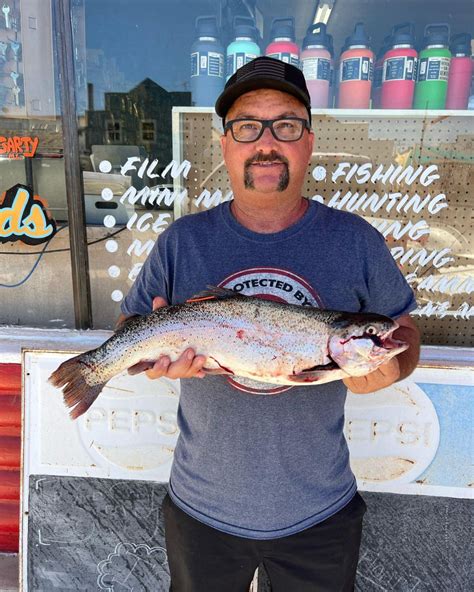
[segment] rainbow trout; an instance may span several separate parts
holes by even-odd
[[[277,385],[306,385],[319,384],[351,376],[361,376],[371,372],[392,357],[409,348],[407,343],[393,339],[391,335],[398,326],[392,319],[378,314],[342,312],[288,304],[237,294],[233,291],[218,288],[201,294],[185,303],[160,308],[148,315],[131,319],[101,346],[63,362],[48,379],[55,387],[62,388],[66,405],[71,408],[70,415],[75,419],[87,411],[110,379],[126,369],[133,375],[150,368],[159,356],[168,355],[173,361],[187,348],[192,348],[207,358],[204,370],[207,374],[225,374]]]

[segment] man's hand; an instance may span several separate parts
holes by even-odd
[[[344,384],[354,393],[359,394],[367,394],[389,386],[400,379],[400,367],[396,356],[380,366],[374,371],[364,376],[356,377],[349,377],[343,380]]]
[[[344,384],[354,393],[359,394],[367,394],[389,386],[395,382],[403,379],[410,375],[416,367],[419,359],[420,347],[420,334],[416,325],[409,315],[405,315],[397,319],[399,327],[393,334],[393,338],[408,342],[410,347],[406,350],[379,367],[373,372],[361,377],[349,377],[343,380]]]
[[[202,378],[206,375],[202,370],[207,357],[200,355],[196,355],[193,349],[189,348],[183,352],[181,356],[173,363],[168,356],[161,356],[150,369],[145,370],[147,376],[151,379],[166,377],[173,379],[198,377]],[[116,325],[116,330],[123,328],[131,319],[138,318],[138,315],[128,317],[121,313]],[[165,299],[156,296],[153,300],[153,311],[168,304]],[[135,365],[138,367],[137,372],[142,372],[141,363]]]
[[[207,357],[200,355],[196,355],[193,349],[189,348],[183,352],[177,360],[172,363],[168,356],[161,356],[155,363],[153,367],[146,371],[146,375],[151,379],[155,379],[165,377],[172,379],[189,378],[197,377],[202,378],[206,375],[202,370]],[[155,297],[153,300],[153,310],[169,305],[162,297]]]

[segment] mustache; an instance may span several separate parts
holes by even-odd
[[[254,163],[265,162],[280,162],[288,166],[288,160],[277,152],[274,150],[267,154],[259,153],[253,156],[248,158],[245,162],[245,167],[247,167]]]

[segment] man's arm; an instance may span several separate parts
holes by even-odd
[[[155,379],[165,377],[173,379],[190,378],[196,377],[202,378],[206,375],[202,370],[206,360],[205,356],[196,354],[192,348],[187,348],[176,361],[172,362],[168,356],[160,356],[153,366],[153,367],[145,371],[146,375],[151,379]],[[117,321],[115,331],[123,328],[129,321],[138,317],[140,315],[134,315],[128,316],[121,313]],[[158,297],[153,298],[153,310],[168,305],[165,299]]]
[[[364,394],[373,392],[386,387],[409,376],[417,366],[420,352],[420,333],[416,325],[409,315],[404,315],[396,320],[400,327],[394,332],[393,337],[409,343],[409,348],[393,358],[373,372],[365,376],[359,377],[351,377],[343,380],[344,384],[353,392],[359,394]]]

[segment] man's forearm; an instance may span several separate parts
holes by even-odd
[[[397,356],[397,360],[400,368],[400,374],[398,381],[402,380],[410,375],[414,370],[418,364],[420,352],[420,338],[419,331],[415,325],[411,326],[402,326],[394,332],[393,338],[405,341],[409,344],[409,348]]]

